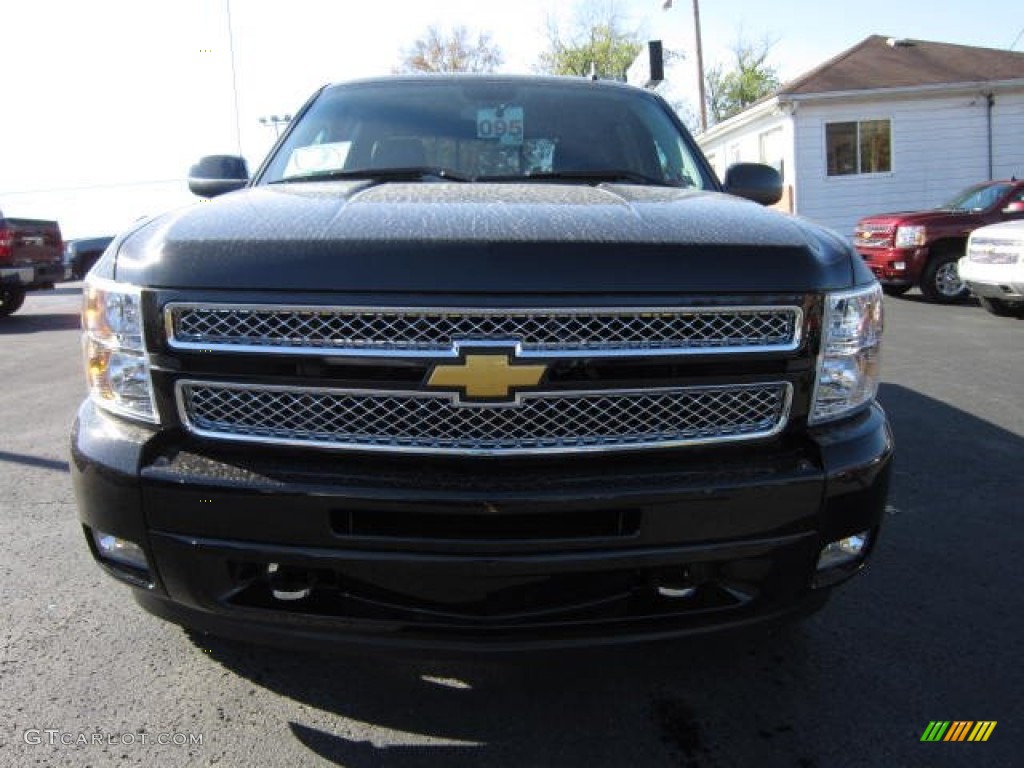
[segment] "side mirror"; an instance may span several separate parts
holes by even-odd
[[[777,170],[767,165],[752,163],[737,163],[730,166],[726,172],[723,185],[726,192],[764,205],[771,205],[776,203],[781,199],[783,190],[781,176]]]
[[[190,191],[197,196],[211,198],[244,187],[248,182],[248,171],[245,160],[241,157],[226,155],[204,156],[190,169],[188,183]]]
[[[1003,209],[1003,213],[1010,214],[1020,214],[1024,213],[1024,201],[1012,201]]]

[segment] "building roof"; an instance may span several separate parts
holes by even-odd
[[[917,40],[887,38],[881,35],[872,35],[807,73],[783,85],[775,95],[787,96],[910,87],[935,86],[1008,80],[1024,80],[1024,53],[1011,51]]]

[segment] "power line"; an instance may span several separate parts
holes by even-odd
[[[1021,39],[1024,34],[1024,27],[1018,33],[1012,44],[1010,45],[1008,50],[1013,51],[1017,44]]]
[[[43,194],[76,191],[83,191],[157,185],[164,184],[184,184],[186,179],[178,178],[172,179],[129,182],[68,186],[25,190],[5,191],[0,189],[0,196]]]

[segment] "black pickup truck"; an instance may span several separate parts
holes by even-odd
[[[112,235],[103,237],[83,238],[75,239],[66,241],[64,247],[64,264],[70,278],[75,280],[82,279],[99,259],[103,252],[113,239]]]
[[[58,223],[53,221],[19,218],[6,218],[0,212],[0,318],[8,316],[17,311],[23,304],[27,291],[33,290],[52,289],[56,283],[64,279],[66,274],[62,260],[62,238]]]
[[[262,642],[321,647],[335,644],[497,650],[662,638],[761,622],[817,609],[835,585],[859,570],[877,542],[894,448],[885,414],[875,400],[883,310],[880,286],[849,244],[832,232],[764,208],[781,193],[778,173],[761,165],[734,165],[720,183],[671,109],[656,95],[624,85],[577,79],[446,76],[371,80],[325,87],[313,96],[251,179],[241,157],[205,157],[191,172],[192,191],[214,200],[149,220],[117,238],[86,279],[83,325],[90,393],[72,429],[72,474],[86,541],[101,567],[133,589],[145,609],[192,628]]]

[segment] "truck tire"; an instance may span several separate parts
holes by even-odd
[[[979,302],[984,309],[995,316],[1004,317],[1024,317],[1024,305],[1016,304],[999,299],[993,298],[979,297]]]
[[[947,304],[958,302],[966,298],[969,293],[969,287],[958,277],[957,262],[962,255],[958,250],[950,248],[934,253],[923,271],[920,287],[922,292],[926,299],[934,303]]]
[[[17,311],[23,304],[26,294],[25,289],[18,287],[5,287],[0,290],[0,317],[5,317],[10,315]]]

